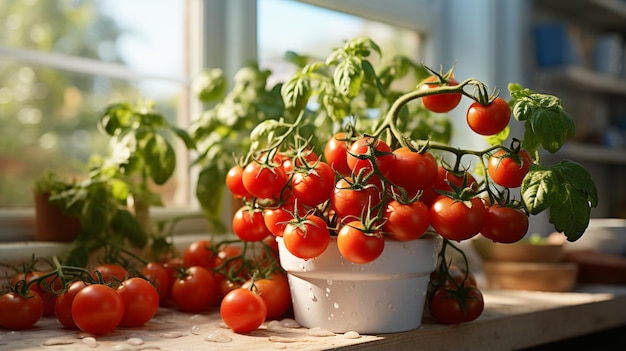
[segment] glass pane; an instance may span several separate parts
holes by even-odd
[[[121,63],[141,73],[182,79],[183,71],[184,0],[2,0],[0,4],[0,45],[15,47],[96,59],[103,61]]]
[[[106,155],[108,138],[97,129],[98,114],[110,103],[126,101],[134,102],[141,98],[155,100],[156,108],[173,123],[176,118],[176,98],[182,88],[178,84],[149,81],[134,83],[102,77],[97,77],[26,65],[7,60],[0,60],[0,207],[26,207],[32,204],[31,190],[34,180],[48,169],[83,178],[86,173],[89,156],[95,154]],[[171,196],[164,196],[165,201]]]
[[[273,73],[272,78],[282,82],[293,73],[294,67],[283,60],[284,52],[291,51],[322,60],[326,58],[334,48],[342,46],[344,41],[363,36],[369,37],[379,45],[388,59],[397,54],[405,55],[413,60],[419,62],[422,54],[420,50],[420,36],[417,32],[347,14],[293,1],[281,0],[259,0],[258,17],[259,63],[262,68],[270,69]]]

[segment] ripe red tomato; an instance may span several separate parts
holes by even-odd
[[[533,159],[528,151],[521,148],[517,154],[509,154],[504,150],[500,149],[490,156],[488,164],[488,174],[495,183],[506,188],[515,188],[520,186],[525,176],[528,172],[530,167],[533,163]]]
[[[472,174],[468,172],[463,172],[456,174],[450,171],[446,170],[443,166],[439,165],[437,171],[437,177],[433,186],[425,189],[420,199],[424,204],[430,207],[435,199],[440,195],[436,190],[449,191],[453,190],[449,184],[453,184],[458,187],[462,187],[465,179],[466,181],[466,187],[474,187],[477,183]]]
[[[215,267],[220,274],[227,276],[230,274],[234,274],[238,277],[244,279],[248,278],[246,270],[243,266],[244,253],[242,248],[238,245],[231,244],[229,245],[221,246],[219,249]]]
[[[245,187],[243,183],[242,177],[244,168],[239,165],[234,165],[228,172],[226,176],[226,183],[227,187],[233,195],[237,198],[248,198],[252,197],[251,195]]]
[[[326,143],[324,151],[324,158],[334,171],[345,177],[350,176],[351,170],[347,162],[347,158],[348,154],[347,151],[350,144],[346,139],[346,132],[340,132],[336,134]]]
[[[172,283],[171,296],[174,303],[178,310],[185,312],[197,313],[208,310],[211,305],[214,301],[219,288],[216,280],[212,273],[204,267],[197,266],[193,266],[186,269],[187,270]]]
[[[289,284],[286,274],[279,272],[274,272],[267,278],[259,279],[254,281],[254,285],[256,289],[256,293],[263,299],[267,307],[267,320],[277,319],[283,316],[291,307],[292,302]],[[252,280],[247,280],[241,287],[249,290],[252,286]]]
[[[44,309],[43,316],[54,316],[54,310],[57,297],[56,291],[59,291],[63,288],[61,280],[57,275],[49,275],[49,272],[41,271],[33,271],[25,274],[21,273],[12,278],[13,287],[15,282],[15,281],[21,279],[25,279],[27,283],[32,283],[29,288],[41,296],[44,303]],[[46,278],[42,278],[46,275],[48,275]],[[35,280],[40,280],[36,282],[33,282]]]
[[[183,263],[185,267],[197,266],[201,266],[208,269],[212,269],[215,265],[215,261],[216,255],[212,246],[212,242],[206,238],[202,240],[198,240],[194,242],[187,246],[183,252]]]
[[[480,198],[476,197],[468,201],[457,201],[445,195],[440,195],[433,203],[430,209],[430,214],[431,224],[435,231],[445,238],[450,240],[459,241],[468,239],[479,233],[483,226],[485,214],[485,206]]]
[[[112,332],[119,326],[124,314],[124,300],[115,289],[103,284],[95,284],[85,287],[77,292],[72,303],[72,317],[77,327],[84,332],[96,335],[101,335]]]
[[[291,200],[286,203],[277,207],[269,207],[264,210],[264,221],[266,226],[274,236],[282,237],[284,229],[289,221],[293,220],[295,213],[299,216],[304,216],[306,212],[305,207],[299,202]]]
[[[149,281],[139,277],[134,277],[126,280],[117,288],[117,292],[122,298],[124,302],[124,312],[123,317],[119,325],[125,327],[138,327],[142,326],[152,319],[157,312],[159,305],[159,295],[157,290]]]
[[[429,307],[432,317],[440,323],[447,324],[457,324],[472,321],[478,318],[482,313],[484,309],[484,300],[482,294],[479,289],[474,286],[467,286],[462,294],[458,294],[456,291],[445,286],[442,286],[433,293],[429,300]]]
[[[504,99],[497,97],[489,105],[483,105],[479,102],[475,102],[471,104],[466,114],[466,120],[469,127],[476,133],[482,135],[493,135],[499,133],[506,128],[509,123],[511,112],[509,105]]]
[[[71,308],[74,298],[78,292],[87,286],[85,282],[79,280],[71,283],[65,291],[58,296],[55,305],[55,315],[57,319],[65,328],[72,329],[78,329],[73,319],[72,314]]]
[[[345,178],[341,178],[336,182],[335,187],[331,196],[331,207],[342,221],[351,221],[357,219],[363,219],[367,213],[367,209],[373,208],[382,202],[382,185],[368,184],[351,184],[351,180]],[[369,217],[373,217],[376,213],[371,213]]]
[[[281,166],[287,175],[291,174],[295,171],[296,167],[304,167],[303,159],[309,167],[314,164],[318,161],[318,155],[311,150],[306,149],[300,152],[292,158],[286,157],[281,158]]]
[[[170,274],[163,264],[156,262],[149,262],[142,270],[143,276],[147,278],[155,287],[159,295],[160,301],[163,301],[169,297],[171,289],[172,282]]]
[[[355,177],[359,175],[362,177],[366,177],[374,172],[374,164],[372,164],[371,157],[374,157],[374,161],[377,169],[383,174],[387,174],[390,168],[394,157],[390,147],[381,139],[365,136],[358,139],[352,143],[349,149],[347,157],[347,163],[352,173]],[[368,159],[362,159],[358,156],[368,156]]]
[[[287,184],[288,178],[282,167],[271,167],[262,164],[257,161],[251,161],[244,169],[242,176],[243,184],[248,192],[252,195],[259,198],[280,199],[281,191]]]
[[[433,185],[437,177],[438,170],[436,161],[432,154],[427,152],[422,154],[411,151],[409,148],[403,147],[393,151],[394,156],[387,174],[385,174],[386,178],[393,183],[394,186],[403,188],[406,192],[409,200],[415,197],[418,191],[426,189]],[[402,193],[397,189],[393,189],[398,194]]]
[[[306,216],[304,221],[300,223],[291,223],[286,226],[283,235],[283,242],[288,251],[295,256],[304,259],[309,259],[317,257],[326,250],[330,241],[330,233],[326,223],[321,217],[311,214]]]
[[[253,242],[260,241],[272,234],[265,223],[262,210],[258,209],[252,209],[244,205],[234,214],[232,221],[233,232],[243,241]]]
[[[324,162],[318,162],[314,168],[305,173],[303,172],[297,172],[293,174],[292,183],[292,188],[293,194],[302,205],[313,207],[318,205],[326,201],[330,198],[332,192],[335,184],[335,174],[330,165]]]
[[[387,204],[384,216],[387,219],[383,225],[383,231],[394,239],[402,241],[414,240],[422,236],[426,231],[430,225],[430,216],[428,207],[420,201],[407,204],[403,204],[395,200]]]
[[[481,233],[483,236],[495,242],[506,243],[510,243],[517,242],[525,236],[529,227],[529,218],[523,211],[517,208],[509,207],[503,207],[496,204],[487,207],[483,226]]]
[[[450,111],[458,105],[462,97],[461,93],[448,93],[446,94],[442,94],[430,95],[422,97],[422,101],[425,107],[432,112],[441,113],[445,113]],[[442,84],[437,76],[433,75],[426,78],[420,86],[419,90],[426,90],[436,88],[442,86],[457,86],[459,82],[452,78],[447,79],[447,81]]]
[[[384,237],[381,232],[367,233],[363,232],[364,226],[361,221],[353,221],[342,226],[337,235],[337,243],[340,254],[349,261],[358,264],[363,264],[371,262],[378,258],[382,253],[384,249]]]
[[[92,271],[92,275],[93,279],[98,280],[98,275],[96,271],[102,276],[104,283],[115,282],[120,282],[128,277],[128,270],[124,267],[118,264],[104,263],[96,266]]]
[[[12,330],[22,330],[32,328],[42,316],[44,311],[44,302],[40,295],[31,290],[31,294],[27,296],[23,296],[11,291],[6,293],[0,297],[0,327]]]
[[[236,333],[246,333],[256,330],[266,320],[267,314],[267,306],[263,299],[258,294],[248,289],[242,288],[238,288],[229,292],[222,301],[220,308],[220,315],[226,325]]]
[[[460,287],[466,287],[471,286],[478,287],[476,276],[472,272],[461,269],[459,266],[452,264],[447,267],[449,276],[443,276],[443,273],[438,270],[433,271],[430,275],[430,282],[435,286],[440,287],[444,285],[449,289],[456,289],[458,285]]]

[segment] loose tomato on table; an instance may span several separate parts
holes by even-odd
[[[92,278],[97,281],[98,279],[98,273],[102,278],[104,283],[115,282],[120,282],[124,280],[128,277],[128,270],[124,267],[122,265],[110,263],[104,263],[98,265],[92,269]]]
[[[519,241],[526,235],[529,227],[529,220],[528,216],[525,212],[518,208],[502,206],[497,203],[486,208],[485,218],[481,234],[485,237],[495,242],[506,243],[513,243]]]
[[[468,239],[479,233],[483,226],[486,209],[481,198],[475,197],[469,200],[464,201],[456,200],[448,196],[440,195],[433,203],[430,209],[430,214],[431,224],[434,230],[443,237],[450,240],[459,241]]]
[[[444,94],[428,95],[422,97],[422,104],[430,111],[438,113],[445,113],[454,109],[459,103],[462,97],[461,93],[446,93]],[[444,86],[455,86],[459,84],[454,78],[442,79],[435,75],[425,78],[419,88],[421,90],[427,90]]]
[[[498,97],[485,106],[479,102],[473,102],[468,109],[466,113],[466,121],[468,125],[475,133],[488,136],[498,134],[508,126],[510,119],[511,111],[507,101],[502,98]]]
[[[77,327],[84,332],[96,335],[101,335],[112,332],[118,327],[124,315],[124,300],[114,288],[103,284],[95,284],[84,287],[76,293],[71,306],[72,317]]]
[[[253,331],[259,328],[267,318],[267,305],[260,295],[246,288],[238,288],[229,292],[222,301],[220,308],[220,315],[226,325],[236,333],[245,333]]]
[[[142,326],[152,319],[157,312],[159,305],[159,295],[157,290],[148,280],[138,277],[126,279],[117,289],[118,294],[122,297],[124,304],[124,313],[119,325],[125,327],[138,327]]]
[[[382,253],[384,249],[385,243],[384,237],[380,231],[376,230],[371,231],[367,229],[363,222],[359,221],[351,221],[341,227],[337,235],[337,244],[340,254],[346,259],[351,262],[359,264],[369,263],[377,259]]]
[[[172,284],[171,293],[171,297],[177,309],[183,312],[200,312],[208,310],[211,305],[215,300],[215,296],[218,292],[219,286],[212,272],[203,267],[197,266],[193,266],[188,268],[177,277]]]
[[[388,235],[397,240],[404,241],[414,240],[422,236],[426,231],[430,225],[430,216],[428,207],[420,201],[404,204],[395,200],[388,203],[386,207],[384,216],[386,220],[383,225],[383,231]]]
[[[157,262],[149,262],[142,270],[142,275],[145,277],[154,285],[158,292],[160,301],[166,300],[170,295],[171,288],[172,282],[171,276],[164,264]]]
[[[0,296],[0,327],[10,330],[22,330],[31,328],[40,320],[44,312],[44,302],[40,295],[29,289],[25,295],[12,291],[10,291]]]
[[[72,304],[75,297],[78,292],[87,286],[86,282],[78,280],[69,284],[66,290],[59,295],[58,296],[55,305],[55,314],[56,318],[65,328],[72,329],[77,329],[77,327],[72,316]]]
[[[252,281],[251,279],[245,282],[241,287],[247,289],[251,289],[253,285],[256,292],[263,300],[266,304],[267,308],[267,315],[266,319],[270,320],[282,317],[291,307],[291,295],[287,277],[285,273],[279,272],[273,272],[268,277],[259,279]]]
[[[506,188],[516,188],[520,186],[530,167],[533,163],[532,157],[528,151],[524,149],[519,149],[518,152],[509,153],[502,149],[500,149],[490,156],[488,163],[488,174],[495,183]]]

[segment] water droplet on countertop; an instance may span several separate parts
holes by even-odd
[[[354,331],[348,331],[343,334],[344,338],[349,339],[357,339],[361,337],[361,336],[358,332]]]
[[[300,328],[301,326],[297,321],[291,318],[286,318],[282,320],[281,319],[280,324],[281,326],[287,328]]]
[[[204,339],[204,340],[210,342],[223,343],[227,343],[232,341],[232,338],[229,336],[221,332],[217,331],[207,335]]]
[[[86,337],[81,340],[82,344],[90,348],[94,348],[98,346],[98,344],[95,338],[93,337]]]
[[[136,337],[132,337],[128,339],[126,341],[128,344],[136,346],[143,345],[144,343],[143,339]]]
[[[316,327],[315,328],[311,328],[307,330],[305,334],[309,336],[322,337],[326,337],[335,336],[336,334],[331,331],[324,329]]]

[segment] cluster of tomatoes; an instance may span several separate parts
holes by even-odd
[[[248,257],[247,249],[236,242],[219,243],[212,245],[210,240],[200,240],[189,245],[180,256],[160,262],[155,261],[130,267],[117,263],[100,264],[91,270],[75,267],[59,266],[49,271],[33,271],[17,274],[10,280],[11,290],[0,297],[0,327],[12,330],[20,330],[32,328],[42,316],[55,317],[63,327],[80,330],[95,335],[113,332],[117,327],[140,327],[152,319],[160,306],[170,307],[186,313],[202,313],[218,307],[225,324],[237,332],[245,332],[257,329],[265,320],[282,317],[291,309],[291,297],[286,275],[276,268],[277,252],[272,240],[258,249],[258,257]]]

